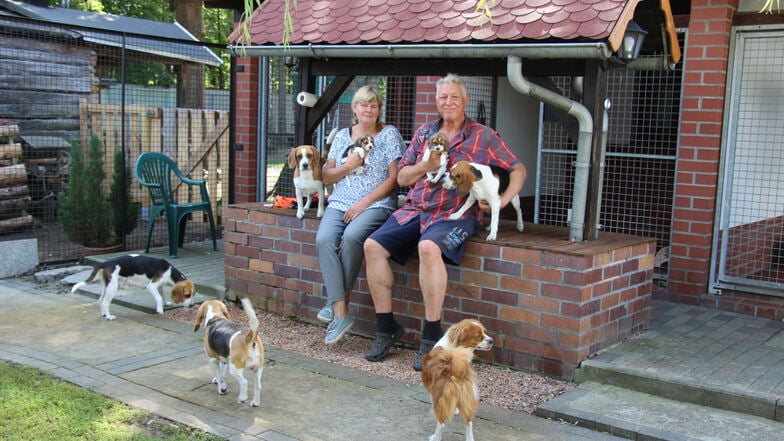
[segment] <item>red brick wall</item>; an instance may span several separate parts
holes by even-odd
[[[257,146],[257,116],[258,79],[260,58],[239,57],[236,61],[237,70],[236,77],[236,108],[234,116],[235,134],[235,145],[242,145],[242,150],[234,152],[235,160],[233,173],[234,179],[234,203],[256,202],[256,189],[258,172],[256,168]]]
[[[523,233],[507,233],[519,239],[513,244],[489,243],[478,237],[468,243],[461,267],[448,266],[449,280],[443,315],[444,326],[468,317],[479,318],[491,331],[496,343],[492,352],[477,354],[499,363],[571,379],[579,361],[647,327],[652,284],[655,240],[604,233],[598,241],[574,243],[568,241],[568,229],[530,224]],[[229,298],[248,295],[262,309],[315,322],[315,316],[326,300],[314,244],[319,221],[310,213],[302,220],[295,218],[295,211],[266,208],[259,203],[229,206],[225,211],[225,275]],[[408,329],[403,341],[413,345],[418,343],[424,312],[419,284],[417,261],[395,266],[394,310],[399,321]],[[351,313],[356,319],[354,331],[369,336],[375,334],[375,316],[363,270],[352,293]]]
[[[712,235],[716,204],[718,171],[731,25],[734,12],[737,8],[738,0],[713,0],[709,1],[692,1],[687,43],[684,53],[685,73],[683,87],[680,143],[676,184],[669,268],[669,291],[671,299],[693,303],[708,291]]]

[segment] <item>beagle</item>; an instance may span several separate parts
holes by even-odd
[[[449,148],[449,141],[443,133],[438,132],[430,137],[428,140],[427,147],[423,154],[422,161],[428,161],[431,155],[437,155],[440,159],[440,166],[437,172],[427,172],[427,180],[431,183],[438,183],[442,178],[446,172],[446,168]]]
[[[173,302],[190,306],[193,297],[196,293],[194,284],[185,275],[164,259],[143,255],[131,254],[116,257],[105,261],[97,266],[85,281],[76,284],[71,288],[71,293],[75,293],[81,287],[94,282],[99,273],[103,286],[99,300],[100,314],[108,320],[113,320],[117,318],[109,312],[109,306],[119,290],[127,285],[135,285],[139,284],[147,289],[156,302],[156,310],[157,314],[163,314],[163,299],[160,292],[160,287],[165,284],[173,286],[170,295]]]
[[[318,205],[317,218],[322,217],[325,206],[325,194],[324,185],[322,179],[322,160],[317,148],[311,145],[301,145],[292,149],[288,156],[288,165],[293,171],[293,182],[295,189],[295,194],[297,201],[297,218],[302,219],[306,210],[310,209],[313,194],[317,194],[318,198]],[[307,199],[303,206],[303,198]]]
[[[364,174],[369,164],[369,156],[375,145],[375,139],[370,135],[364,135],[356,140],[354,145],[347,149],[344,154],[343,161],[344,163],[348,156],[348,154],[352,152],[358,154],[363,160],[363,164],[351,171],[352,174]]]
[[[227,308],[223,302],[213,299],[206,301],[200,305],[194,325],[194,333],[204,326],[204,341],[205,351],[209,359],[209,363],[215,376],[212,381],[218,386],[217,392],[221,395],[226,393],[227,389],[225,375],[227,364],[230,373],[239,383],[238,403],[244,403],[248,397],[248,382],[244,375],[245,368],[251,369],[254,373],[254,391],[250,406],[255,407],[260,406],[261,380],[264,364],[264,347],[258,331],[259,322],[251,302],[248,298],[240,298],[241,303],[248,318],[249,329],[238,323],[232,321]]]
[[[448,189],[456,188],[458,193],[463,194],[468,193],[468,198],[460,209],[449,216],[450,220],[460,219],[475,202],[483,200],[487,201],[491,208],[491,220],[488,228],[489,232],[486,240],[491,241],[496,239],[500,214],[500,195],[509,185],[509,173],[501,168],[464,161],[460,161],[453,166],[445,177],[442,185]],[[515,195],[510,202],[517,213],[517,230],[522,232],[524,228],[519,195]]]

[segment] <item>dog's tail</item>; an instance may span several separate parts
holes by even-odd
[[[258,334],[259,323],[258,318],[256,315],[255,310],[250,299],[246,297],[240,299],[244,310],[248,319],[248,322],[251,330],[246,337],[249,342],[255,339]]]
[[[95,267],[89,276],[85,281],[77,283],[72,287],[70,293],[74,293],[83,286],[94,282],[97,274],[98,274],[98,272],[102,271],[100,267]]]
[[[434,397],[433,410],[437,420],[442,424],[449,420],[455,413],[455,409],[459,409],[462,416],[468,422],[472,422],[478,406],[478,400],[475,389],[476,385],[475,374],[471,366],[473,352],[470,348],[459,347],[451,349],[438,348],[423,358],[423,368],[422,372],[423,382],[438,385],[436,389],[440,388],[441,392],[438,398]],[[425,376],[431,376],[427,381]]]

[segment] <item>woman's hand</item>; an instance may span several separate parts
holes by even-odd
[[[348,208],[344,214],[344,219],[343,217],[344,222],[348,224],[358,216],[364,211],[366,210],[369,204],[365,202],[365,197],[359,201],[353,204]]]

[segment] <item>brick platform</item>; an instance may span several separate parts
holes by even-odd
[[[492,352],[477,352],[478,356],[494,362],[567,379],[573,378],[575,369],[582,360],[649,326],[655,239],[603,232],[597,241],[568,242],[568,229],[527,223],[524,233],[517,233],[511,221],[502,221],[497,242],[486,242],[482,233],[469,242],[461,267],[448,266],[449,281],[442,322],[445,326],[466,317],[479,318],[497,341]],[[313,209],[302,221],[295,217],[295,210],[269,208],[263,202],[229,206],[224,212],[225,276],[229,298],[250,295],[263,309],[313,322],[326,299],[315,246],[315,237],[319,222]],[[403,266],[392,264],[395,272],[394,309],[398,320],[408,331],[402,340],[412,345],[418,344],[424,312],[418,280],[418,262],[414,260]],[[363,269],[352,294],[350,311],[356,320],[354,331],[369,336],[375,334],[375,317]]]

